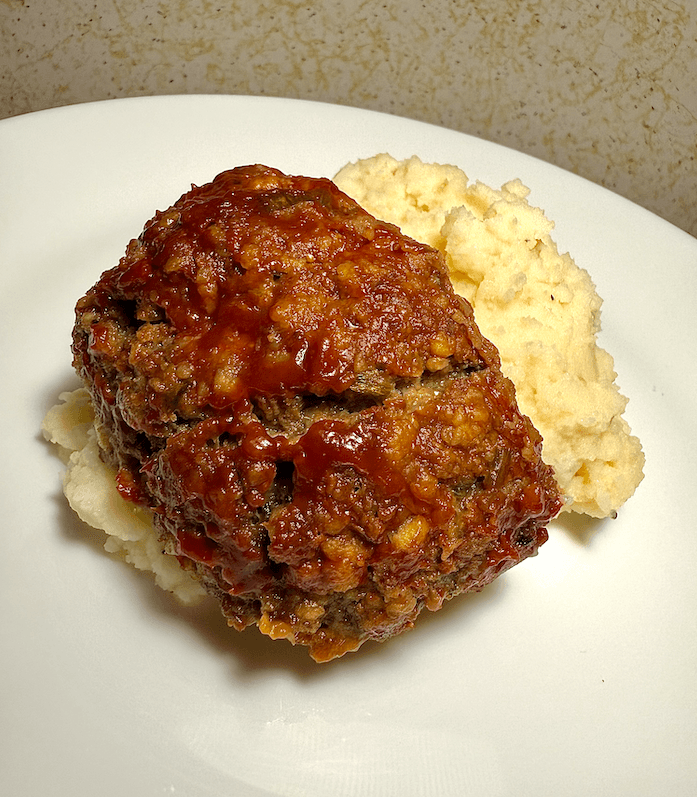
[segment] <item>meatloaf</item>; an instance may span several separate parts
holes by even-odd
[[[170,209],[156,214],[122,257],[77,304],[73,341],[74,365],[92,396],[103,459],[114,468],[121,495],[150,509],[164,548],[217,599],[229,624],[240,630],[254,623],[267,635],[307,646],[314,660],[326,661],[358,648],[365,640],[383,640],[411,627],[424,606],[434,611],[455,594],[480,589],[502,572],[534,553],[547,538],[546,525],[563,505],[552,471],[540,458],[541,436],[517,408],[513,384],[502,375],[496,348],[478,332],[470,306],[453,292],[441,254],[367,213],[328,180],[290,176],[260,165],[232,169],[183,195]]]

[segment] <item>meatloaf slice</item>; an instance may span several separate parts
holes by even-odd
[[[453,292],[441,254],[367,213],[326,179],[288,176],[258,164],[227,171],[182,196],[170,209],[156,214],[116,267],[106,272],[77,305],[73,341],[74,365],[92,395],[104,459],[116,468],[118,488],[126,498],[150,508],[165,550],[192,572],[219,601],[228,623],[239,630],[255,622],[264,633],[308,646],[314,659],[323,662],[358,648],[366,639],[382,640],[409,628],[424,607],[434,611],[455,594],[480,589],[504,570],[535,553],[546,538],[545,524],[561,509],[561,499],[550,468],[540,459],[541,437],[517,408],[513,385],[501,374],[496,349],[478,331],[470,306]]]

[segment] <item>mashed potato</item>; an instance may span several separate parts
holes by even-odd
[[[554,224],[527,201],[529,191],[518,179],[505,184],[499,192],[481,183],[470,183],[465,173],[453,166],[423,163],[416,157],[400,162],[386,154],[345,166],[334,178],[336,184],[373,214],[400,226],[404,233],[438,248],[445,253],[455,289],[473,305],[480,330],[499,348],[503,369],[516,385],[519,404],[544,437],[544,459],[554,467],[557,479],[568,500],[567,509],[597,517],[612,516],[633,493],[643,477],[644,456],[639,442],[622,416],[627,400],[618,392],[612,357],[597,345],[601,301],[587,272],[576,265],[568,254],[560,254],[551,236]]]
[[[465,174],[454,166],[425,164],[417,158],[399,162],[385,154],[344,167],[334,179],[338,186],[376,216],[399,225],[405,233],[444,251],[455,287],[474,307],[478,325],[499,349],[504,371],[515,382],[520,406],[544,436],[544,459],[554,467],[558,482],[568,498],[567,509],[597,517],[613,516],[641,482],[644,459],[640,444],[622,417],[627,401],[616,388],[612,357],[596,344],[601,303],[588,274],[559,252],[550,235],[554,224],[527,202],[528,190],[517,180],[496,191],[480,183],[471,184]],[[58,445],[68,463],[63,489],[72,508],[84,522],[107,533],[105,548],[140,569],[152,571],[159,586],[174,593],[183,604],[195,604],[205,596],[203,588],[169,556],[164,554],[147,512],[124,500],[117,491],[114,474],[100,459],[90,400],[86,389],[61,394],[61,403],[48,412],[42,429],[46,439]]]
[[[64,491],[71,507],[82,520],[91,526],[106,532],[107,538],[104,547],[108,552],[118,554],[138,569],[153,572],[157,583],[162,589],[173,592],[184,605],[195,605],[205,596],[204,590],[186,571],[182,570],[174,557],[164,554],[147,512],[124,500],[117,491],[115,474],[100,458],[90,397],[85,388],[61,394],[61,403],[52,408],[45,417],[42,431],[46,439],[57,444],[67,460],[67,468],[64,480]]]

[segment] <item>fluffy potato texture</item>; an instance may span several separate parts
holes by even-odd
[[[152,525],[150,513],[133,503],[125,501],[117,490],[115,472],[100,457],[92,405],[88,391],[82,388],[59,395],[60,403],[51,408],[44,419],[42,430],[45,439],[57,445],[67,463],[63,484],[63,490],[72,509],[87,524],[106,533],[105,550],[123,557],[125,561],[140,570],[152,572],[159,587],[174,594],[183,605],[196,605],[206,596],[200,584],[181,568],[175,558],[164,553],[158,536]]]
[[[569,255],[560,253],[551,236],[554,224],[527,201],[529,190],[517,179],[497,191],[479,182],[470,183],[465,173],[455,166],[425,163],[415,157],[401,162],[385,154],[345,166],[334,178],[337,185],[373,214],[400,226],[404,233],[440,249],[445,254],[454,288],[472,304],[480,331],[498,347],[504,372],[515,383],[519,405],[543,435],[543,456],[552,467],[567,498],[566,509],[596,517],[613,516],[642,480],[644,460],[641,444],[622,415],[628,400],[618,391],[612,356],[597,344],[602,302],[588,273],[576,265]]]

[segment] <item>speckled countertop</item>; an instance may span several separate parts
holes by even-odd
[[[215,0],[0,0],[0,118],[60,105],[135,95],[198,93],[249,94],[311,99],[385,111],[457,129],[540,157],[616,191],[697,236],[697,2],[693,0],[615,0],[611,3],[576,0],[327,0]]]

